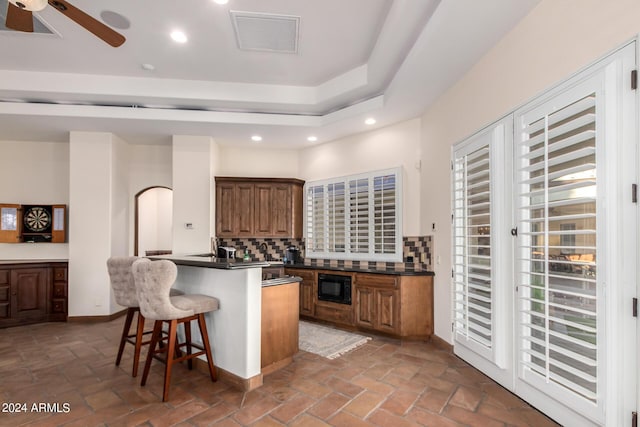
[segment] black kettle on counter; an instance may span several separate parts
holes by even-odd
[[[301,262],[300,255],[300,251],[298,247],[293,245],[287,247],[285,252],[286,264],[296,264]]]

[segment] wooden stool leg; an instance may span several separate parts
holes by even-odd
[[[122,333],[115,365],[119,366],[124,349],[125,344],[128,336],[134,314],[136,310],[135,308],[128,308],[127,310],[125,322]]]
[[[198,316],[198,323],[200,331],[202,338],[204,348],[206,353],[208,366],[212,382],[213,381],[217,381],[217,377],[214,364],[206,326],[205,320],[204,313],[200,313]]]
[[[192,348],[191,344],[192,340],[191,331],[191,320],[184,322],[185,339],[186,343],[186,348],[187,354],[189,357],[192,353]],[[187,359],[188,369],[191,370],[193,366],[192,359]]]
[[[148,351],[144,369],[142,378],[141,382],[141,386],[145,386],[146,382],[150,368],[152,359],[156,351],[156,346],[158,342],[162,337],[162,321],[156,320],[154,324],[154,327],[151,340]]]
[[[169,321],[169,339],[168,344],[165,371],[164,385],[163,392],[163,402],[167,402],[169,395],[169,390],[170,382],[171,378],[172,366],[174,362],[174,356],[176,344],[177,321],[178,320],[174,319]]]
[[[138,309],[138,321],[137,325],[135,346],[133,367],[132,376],[135,377],[137,376],[139,362],[144,330],[145,318]]]

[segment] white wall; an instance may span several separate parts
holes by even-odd
[[[70,205],[69,246],[69,316],[80,316],[105,315],[111,314],[111,291],[105,262],[112,255],[112,205],[111,198],[112,186],[113,138],[110,133],[70,132]]]
[[[413,119],[373,131],[355,135],[306,149],[300,151],[300,178],[309,181],[331,178],[401,166],[403,171],[403,236],[417,236],[420,231],[420,199],[421,171],[416,168],[421,155],[420,136],[420,119]]]
[[[69,145],[64,143],[0,141],[0,203],[31,204],[64,204],[69,205]],[[6,260],[27,259],[68,259],[68,244],[64,243],[58,244],[45,243],[39,244],[26,243],[10,244],[0,243],[0,259]]]
[[[209,137],[174,135],[173,141],[173,253],[182,253],[206,252],[210,250],[210,237],[214,235],[213,220],[214,213],[213,208],[213,181],[215,161],[216,143]],[[186,223],[192,224],[192,229],[185,228]]]
[[[240,147],[220,146],[220,160],[216,175],[223,176],[264,177],[298,178],[299,174],[299,150],[270,150],[261,148],[256,145],[256,147]]]
[[[426,233],[432,221],[438,225],[435,235],[435,259],[441,259],[441,263],[435,263],[435,334],[452,343],[451,327],[450,262],[450,151],[452,145],[494,121],[618,47],[640,32],[640,2],[633,0],[600,1],[596,0],[544,0],[485,56],[453,87],[442,96],[422,117],[422,135],[423,169],[421,195],[422,221],[422,232]]]

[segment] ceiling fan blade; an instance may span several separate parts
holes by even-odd
[[[28,32],[34,32],[33,17],[31,11],[24,10],[8,2],[7,15],[5,26],[8,28],[19,31]]]
[[[62,0],[49,0],[48,3],[60,12],[108,44],[114,47],[117,47],[123,44],[126,40],[124,36],[74,6],[66,1]]]

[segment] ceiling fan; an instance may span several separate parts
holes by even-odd
[[[44,9],[48,4],[111,46],[116,47],[121,45],[126,41],[125,37],[99,21],[64,0],[9,0],[6,21],[6,27],[14,30],[26,32],[33,32],[34,29],[32,12],[36,12]]]

